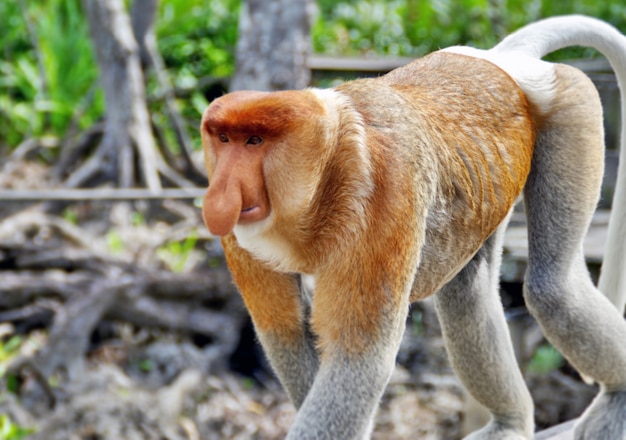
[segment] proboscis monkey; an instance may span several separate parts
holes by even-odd
[[[364,439],[370,436],[374,412],[392,371],[410,302],[434,295],[452,365],[470,393],[492,413],[492,421],[469,439],[530,439],[533,434],[533,405],[514,356],[497,290],[503,231],[516,199],[524,192],[529,231],[529,257],[524,300],[550,340],[580,372],[601,384],[601,392],[576,426],[576,439],[617,440],[626,439],[626,323],[622,316],[626,291],[626,161],[621,161],[600,291],[594,287],[585,265],[582,241],[598,201],[603,169],[602,108],[592,81],[573,67],[541,61],[543,55],[569,45],[593,46],[607,56],[618,76],[625,128],[626,38],[607,23],[577,15],[544,20],[521,29],[489,51],[458,47],[438,51],[379,78],[351,81],[333,89],[274,92],[236,92],[216,99],[204,113],[201,128],[210,183],[203,205],[204,220],[212,233],[221,236],[229,267],[247,306],[264,349],[298,412],[287,439]],[[301,286],[302,273],[315,277],[315,291],[309,296]]]

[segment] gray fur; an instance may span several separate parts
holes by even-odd
[[[319,367],[319,357],[315,345],[315,337],[310,328],[309,322],[310,312],[309,298],[301,277],[298,277],[299,281],[300,295],[305,318],[303,332],[299,344],[294,347],[286,347],[276,337],[258,332],[257,333],[264,350],[295,407],[300,408],[312,385]]]
[[[287,440],[312,440],[365,439],[369,438],[375,411],[394,366],[393,361],[382,364],[377,355],[367,359],[357,359],[339,358],[325,364],[326,368],[320,369],[310,393],[298,412],[294,425],[287,436]]]
[[[626,323],[618,310],[593,284],[586,267],[582,247],[582,242],[599,196],[602,167],[603,136],[600,105],[595,90],[588,79],[574,69],[562,67],[557,71],[561,82],[560,99],[566,104],[551,118],[554,122],[550,130],[542,133],[537,140],[533,165],[525,190],[525,198],[529,227],[529,266],[525,283],[525,296],[528,307],[540,323],[547,337],[580,372],[600,383],[603,391],[582,419],[576,431],[576,440],[593,439],[620,440],[626,438],[626,408],[624,397],[626,390]],[[590,433],[605,433],[599,437]]]
[[[490,237],[464,269],[435,296],[435,303],[450,359],[457,374],[473,397],[493,414],[493,419],[485,428],[470,437],[477,439],[518,439],[529,438],[533,431],[533,403],[517,364],[499,296],[498,282],[503,231],[506,226],[506,221],[494,235]]]
[[[621,391],[617,392],[603,392],[598,395],[591,406],[586,411],[583,415],[582,420],[575,428],[575,440],[621,439],[625,438],[624,434],[626,431],[626,417],[624,409],[626,406],[626,392]]]

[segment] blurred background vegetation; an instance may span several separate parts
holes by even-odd
[[[4,156],[29,137],[52,136],[62,140],[69,129],[76,131],[87,128],[103,116],[104,108],[103,96],[97,85],[98,73],[80,0],[1,0],[0,5],[0,143],[0,156]],[[587,14],[606,20],[626,32],[626,3],[622,0],[577,0],[572,2],[505,0],[318,0],[316,16],[312,30],[313,48],[316,53],[343,56],[418,56],[448,45],[465,44],[483,48],[491,46],[508,33],[529,22],[544,17],[569,13]],[[208,98],[202,88],[193,89],[203,78],[227,78],[233,73],[240,0],[170,0],[161,2],[156,27],[158,45],[174,85],[191,91],[180,103],[183,115],[191,128],[195,127]],[[159,100],[153,99],[150,110],[156,124],[164,118]],[[561,58],[589,56],[588,52],[574,49],[556,56]],[[156,81],[148,79],[148,93],[157,93]],[[57,154],[53,148],[43,154],[51,159]],[[199,146],[198,138],[194,138],[195,148]],[[194,137],[197,130],[189,129]]]
[[[65,140],[86,130],[104,117],[105,100],[98,82],[99,73],[81,0],[0,0],[0,163],[28,139],[56,139],[37,151],[37,159],[51,165],[58,157]],[[320,54],[347,57],[418,57],[443,47],[460,44],[484,48],[491,47],[507,34],[528,23],[545,17],[575,13],[590,15],[608,21],[626,34],[626,2],[622,0],[576,0],[569,2],[549,0],[316,0],[317,9],[311,32],[313,52]],[[201,115],[212,97],[219,95],[234,72],[241,0],[161,0],[155,26],[158,48],[176,93],[181,112],[196,150],[200,147],[197,129]],[[168,242],[157,250],[158,257],[174,272],[182,272],[199,238],[194,234],[187,234],[184,240]],[[162,90],[153,70],[148,70],[147,86],[149,110],[154,125],[162,128],[165,137],[176,138],[170,127]],[[539,351],[528,368],[533,371],[550,371],[560,366],[563,360],[556,351],[546,346]],[[6,416],[0,414],[0,439],[24,439],[30,431],[14,423]],[[16,336],[10,339],[0,337],[0,379],[4,374],[2,363],[15,355],[24,340]],[[551,55],[552,59],[567,59],[596,56],[593,50],[574,48]],[[110,250],[114,253],[123,247],[123,238],[114,230],[105,235]],[[71,223],[78,223],[76,211],[66,210],[63,217]],[[143,217],[133,217],[131,224],[144,226],[149,222]],[[134,0],[124,0],[128,6]]]

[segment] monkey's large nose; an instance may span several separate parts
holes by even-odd
[[[205,195],[202,209],[203,219],[207,227],[212,234],[220,236],[228,235],[234,228],[239,218],[242,208],[242,196],[240,188],[236,179],[226,177],[211,183]]]

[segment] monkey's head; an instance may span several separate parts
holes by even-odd
[[[259,92],[245,91],[228,94],[215,100],[207,109],[202,117],[201,132],[206,167],[210,183],[203,202],[203,218],[210,232],[221,237],[230,234],[237,225],[270,224],[284,222],[303,214],[313,195],[320,173],[320,156],[324,156],[323,152],[327,133],[324,118],[325,109],[313,92],[306,91]]]

